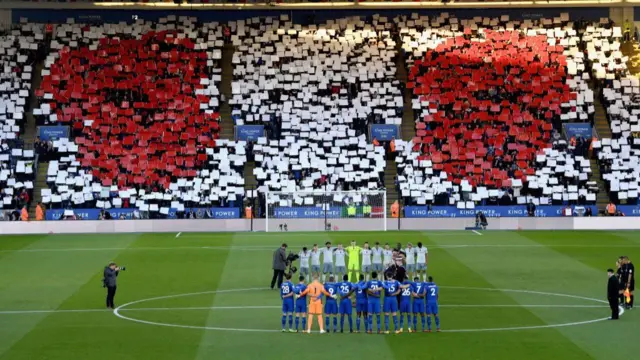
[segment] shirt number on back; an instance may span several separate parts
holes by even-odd
[[[344,293],[348,293],[349,291],[348,286],[344,285],[342,285],[341,288],[341,292]]]
[[[288,286],[283,286],[282,288],[282,292],[283,294],[287,294],[291,291],[290,290]]]
[[[405,296],[409,296],[411,292],[409,288],[404,288],[406,289],[403,289],[402,295]]]
[[[436,294],[436,289],[434,288],[429,289],[431,290],[431,296],[435,296]]]

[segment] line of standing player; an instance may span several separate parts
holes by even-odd
[[[320,251],[316,244],[309,253],[305,247],[300,254],[301,260],[299,283],[293,286],[290,274],[281,288],[281,296],[283,301],[282,332],[286,331],[287,317],[290,332],[299,332],[301,322],[303,332],[310,332],[312,316],[317,314],[321,333],[331,330],[332,323],[334,332],[338,332],[338,315],[340,315],[340,332],[344,332],[344,323],[347,318],[350,332],[354,332],[352,314],[353,304],[356,308],[356,332],[360,331],[362,322],[366,332],[373,333],[374,314],[377,326],[377,332],[381,334],[381,313],[384,313],[385,333],[390,333],[389,316],[393,317],[394,329],[395,333],[403,333],[405,317],[408,332],[417,332],[417,318],[421,317],[421,327],[423,332],[431,332],[433,316],[437,331],[441,330],[438,309],[439,287],[433,282],[433,278],[426,275],[427,249],[419,242],[417,249],[408,244],[406,251],[407,273],[424,273],[424,282],[416,275],[413,282],[406,279],[401,283],[390,276],[384,281],[378,279],[378,271],[382,271],[386,265],[390,265],[398,249],[390,250],[388,244],[382,250],[377,243],[371,250],[366,242],[363,248],[359,248],[353,243],[345,250],[340,243],[335,249],[328,242],[322,251],[325,255],[323,269],[323,285],[319,284],[320,262]],[[349,282],[349,276],[346,272],[345,259],[346,253],[363,255],[362,269],[357,283]],[[326,317],[323,324],[321,311],[309,311],[309,321],[307,325],[307,299],[313,304],[314,309],[325,296],[324,310]],[[342,276],[342,282],[336,282],[333,273],[333,257],[334,253],[336,257],[336,273]],[[353,255],[349,257],[349,271],[354,270],[352,266]],[[310,272],[314,281],[307,287],[307,281]],[[355,305],[351,300],[355,293]],[[308,293],[313,286],[313,294]],[[379,259],[375,256],[378,249]],[[416,256],[415,261],[408,260]],[[293,318],[295,313],[295,329]]]
[[[322,274],[321,278],[324,283],[328,277],[334,276],[340,280],[345,275],[350,275],[350,280],[356,282],[360,274],[364,275],[365,281],[370,280],[372,271],[382,275],[384,270],[392,264],[396,254],[402,251],[407,274],[410,278],[417,276],[426,282],[427,276],[428,249],[419,242],[415,248],[410,242],[404,249],[398,244],[393,250],[387,243],[382,248],[377,241],[374,247],[370,247],[368,242],[363,243],[363,247],[357,246],[354,240],[346,249],[341,243],[334,248],[330,242],[325,243],[325,247],[321,249],[315,243],[310,251],[305,246],[300,253],[300,275],[305,276],[306,281],[310,281],[311,274]],[[322,265],[320,260],[321,254],[323,258]]]

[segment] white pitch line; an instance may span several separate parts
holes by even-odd
[[[178,235],[177,233],[176,238],[181,237],[179,236],[183,233],[182,232],[178,232]]]
[[[479,232],[475,230],[472,230],[472,232],[478,235],[482,236],[482,233]]]
[[[217,290],[193,293],[169,295],[139,300],[121,305],[113,310],[113,314],[122,319],[142,324],[166,327],[205,330],[248,332],[279,332],[279,330],[267,329],[233,328],[225,327],[200,326],[166,323],[139,319],[126,316],[121,313],[128,307],[136,304],[158,300],[184,297],[223,292],[237,292],[257,290],[263,290],[266,288],[250,288],[248,289],[243,289]],[[590,324],[607,320],[608,318],[604,317],[590,320],[553,324],[526,326],[520,326],[497,328],[481,328],[459,329],[443,330],[443,332],[463,332],[512,331],[542,329],[573,326]],[[528,293],[541,295],[565,297],[586,300],[601,303],[608,303],[605,301],[598,299],[575,295],[544,292],[525,290],[503,289],[469,287],[443,286],[444,288],[476,290],[497,291]],[[514,304],[508,304],[514,307],[522,307],[522,305]],[[624,309],[621,308],[620,315],[624,314]],[[605,308],[601,304],[600,307]]]
[[[527,308],[608,308],[608,306],[602,305],[558,304],[502,304],[440,304],[439,307],[450,308],[518,308],[520,307]],[[282,305],[274,305],[272,306],[222,306],[200,307],[164,307],[142,308],[123,308],[119,310],[128,312],[135,311],[178,311],[201,310],[240,310],[263,309],[280,309]],[[97,312],[112,313],[111,309],[53,309],[51,310],[0,310],[0,315],[27,314],[72,313],[84,313]]]

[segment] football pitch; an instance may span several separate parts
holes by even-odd
[[[276,359],[295,358],[306,359],[351,358],[374,359],[595,359],[628,358],[640,354],[638,309],[624,312],[619,321],[606,321],[610,313],[606,300],[606,268],[615,266],[616,257],[627,254],[632,261],[640,257],[640,235],[636,232],[572,232],[568,231],[461,232],[419,232],[230,233],[173,233],[159,234],[2,236],[0,242],[0,359]],[[352,240],[395,244],[421,241],[429,249],[429,273],[440,287],[441,333],[406,333],[395,335],[281,333],[281,302],[278,291],[270,289],[272,253],[283,241],[296,253],[301,247],[328,242],[348,244]],[[101,284],[103,268],[111,259],[128,268],[119,275],[115,313],[104,308],[105,291]]]

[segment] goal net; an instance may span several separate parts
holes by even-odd
[[[385,190],[344,191],[332,192],[327,192],[320,190],[310,192],[267,192],[266,197],[266,232],[309,231],[352,231],[374,230],[387,231],[386,194]]]

